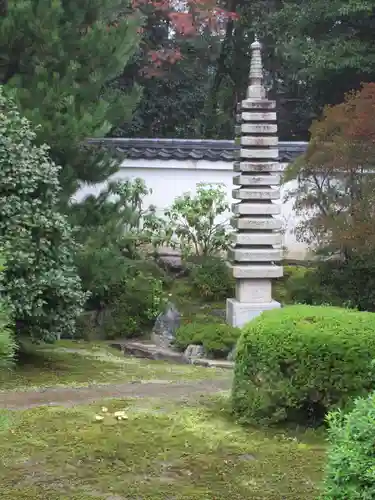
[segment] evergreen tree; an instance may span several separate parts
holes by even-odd
[[[76,190],[81,182],[95,183],[103,181],[117,169],[118,163],[106,152],[85,143],[87,138],[104,137],[114,128],[131,118],[132,111],[139,98],[139,89],[134,86],[125,90],[114,85],[115,79],[120,75],[138,48],[140,18],[133,14],[123,0],[42,0],[10,0],[0,22],[0,83],[4,84],[6,91],[15,101],[22,114],[38,127],[37,140],[39,144],[47,143],[51,148],[50,153],[53,160],[62,167],[60,176],[63,198],[68,199]]]

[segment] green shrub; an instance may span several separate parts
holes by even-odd
[[[87,311],[81,315],[78,325],[78,336],[87,339],[99,338],[104,339],[109,339],[142,335],[150,329],[159,313],[163,310],[165,302],[163,286],[163,281],[146,272],[141,272],[136,267],[128,266],[127,268],[123,269],[119,268],[118,280],[112,282],[108,281],[108,286],[93,287],[96,293],[95,298],[87,302]]]
[[[225,261],[216,257],[206,257],[191,266],[190,280],[193,291],[199,296],[208,301],[214,301],[224,299],[234,295],[234,279]]]
[[[203,313],[199,313],[195,311],[192,311],[184,315],[181,319],[181,324],[189,324],[193,322],[200,324],[213,324],[211,323],[219,324],[223,324],[224,316],[212,314],[212,312]]]
[[[331,290],[321,285],[319,277],[316,271],[316,267],[296,266],[284,266],[284,276],[273,283],[273,295],[275,299],[283,304],[297,304],[320,305],[324,304],[335,305],[340,305],[332,294]]]
[[[375,386],[375,371],[373,363],[375,356],[375,315],[371,313],[364,313],[332,307],[318,307],[302,305],[287,307],[266,312],[253,320],[245,327],[238,343],[232,397],[233,411],[244,421],[266,422],[270,423],[289,421],[307,424],[320,424],[329,410],[348,405],[353,397],[365,394]]]
[[[27,120],[21,117],[13,103],[7,100],[0,87],[0,237],[7,265],[2,282],[10,304],[12,316],[15,321],[18,331],[37,339],[52,341],[64,334],[73,335],[75,331],[75,323],[85,299],[73,260],[73,255],[76,250],[71,229],[65,216],[58,212],[60,186],[59,181],[59,168],[50,160],[48,146],[35,146],[36,135]]]
[[[13,359],[16,349],[16,344],[14,340],[14,333],[12,328],[14,325],[11,319],[10,309],[5,298],[0,296],[0,370],[8,367],[12,363]],[[0,276],[2,276],[5,270],[4,260],[0,257]]]
[[[14,335],[12,330],[10,327],[12,323],[10,316],[10,312],[8,307],[4,301],[0,298],[0,370],[8,367],[12,363],[16,348],[13,336]]]
[[[369,500],[375,498],[375,392],[365,398],[357,399],[351,412],[345,414],[340,411],[330,413],[327,418],[329,429],[329,442],[328,455],[322,499],[327,500]]]
[[[159,219],[159,226],[154,224],[153,228],[160,234],[164,232],[165,236],[162,240],[179,249],[185,258],[191,256],[200,257],[217,255],[227,250],[230,242],[230,227],[229,222],[216,222],[218,217],[223,216],[229,209],[226,192],[223,185],[198,183],[195,194],[188,192],[176,198],[170,208],[164,212],[164,222]]]
[[[316,278],[319,286],[322,290],[326,290],[332,298],[332,304],[354,308],[364,311],[375,311],[375,253],[367,255],[352,255],[348,258],[344,260],[333,260],[320,262],[316,270]]]
[[[206,323],[191,322],[180,326],[176,333],[174,344],[177,348],[183,351],[190,344],[202,345],[207,355],[216,358],[222,358],[227,356],[231,351],[235,345],[240,335],[240,330],[224,323]]]
[[[282,303],[287,304],[297,303],[301,304],[316,305],[326,304],[353,308],[363,311],[375,312],[375,254],[359,255],[354,254],[343,260],[332,259],[319,261],[313,268],[300,266],[284,266],[284,277],[275,281],[273,288],[274,298]]]
[[[95,245],[86,245],[77,256],[77,265],[82,280],[83,286],[90,294],[85,306],[86,312],[80,317],[78,335],[83,338],[99,338],[112,339],[118,337],[130,337],[142,334],[149,328],[164,306],[164,275],[162,270],[152,262],[134,261],[124,257],[115,245],[99,248]]]
[[[165,302],[162,281],[146,274],[138,273],[136,275],[128,277],[124,282],[119,294],[109,305],[103,327],[105,337],[109,339],[123,337],[127,338],[142,335],[148,332],[153,325],[156,318],[164,308]]]

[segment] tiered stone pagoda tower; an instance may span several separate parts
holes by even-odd
[[[276,118],[276,103],[267,99],[263,81],[263,72],[261,54],[261,45],[257,40],[251,45],[252,53],[249,85],[246,98],[239,106],[238,124],[235,135],[240,137],[240,147],[238,160],[234,164],[234,185],[233,198],[237,200],[232,209],[234,216],[232,222],[235,231],[232,237],[232,244],[228,255],[236,282],[236,297],[227,299],[227,322],[233,326],[242,326],[263,311],[279,307],[280,304],[272,299],[272,279],[283,276],[283,268],[278,264],[282,258],[281,220],[276,218],[282,208],[275,201],[280,200],[280,165],[278,159],[278,140]]]

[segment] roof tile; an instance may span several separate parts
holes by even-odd
[[[124,157],[132,159],[167,160],[195,160],[224,161],[231,162],[235,161],[234,153],[240,147],[230,140],[206,140],[184,139],[154,139],[132,138],[106,138],[104,139],[91,139],[87,142],[113,147],[119,152],[124,153]],[[279,161],[285,163],[294,161],[299,156],[305,152],[307,146],[307,142],[279,142]]]

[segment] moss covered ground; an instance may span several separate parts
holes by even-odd
[[[46,407],[19,412],[0,412],[0,461],[2,465],[0,473],[1,498],[17,500],[63,500],[128,500],[132,499],[153,500],[179,499],[194,500],[237,500],[256,499],[279,500],[307,500],[316,498],[324,456],[324,439],[319,435],[311,432],[302,434],[244,428],[235,423],[227,413],[225,396],[182,404],[154,399],[136,400],[114,400],[106,404],[107,412],[103,413],[101,404],[79,406],[74,408]],[[112,414],[123,409],[125,416],[120,422]],[[98,414],[103,420],[95,421]]]

